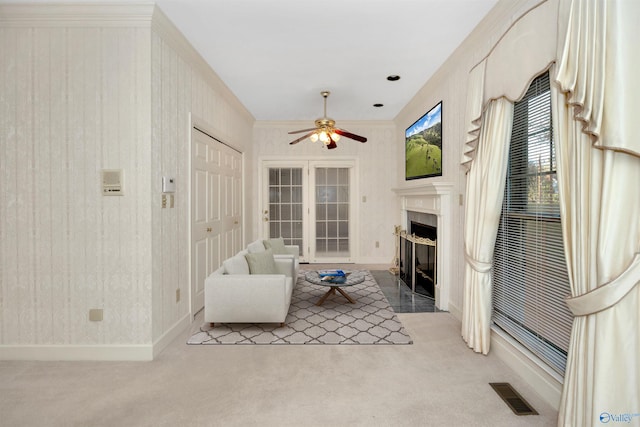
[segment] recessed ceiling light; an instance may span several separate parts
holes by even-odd
[[[385,104],[377,103],[375,104],[373,104],[373,106],[379,108],[379,107],[383,107],[384,105]]]
[[[388,77],[387,75],[387,80],[392,81],[396,81],[400,79],[400,76],[396,75],[389,75]]]

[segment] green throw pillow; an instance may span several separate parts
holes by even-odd
[[[266,251],[255,253],[249,253],[245,255],[246,260],[249,266],[250,274],[277,274],[279,273],[273,256],[273,252],[269,249],[265,250]]]
[[[266,240],[265,239],[264,244],[265,248],[273,250],[273,254],[289,254],[286,249],[285,246],[284,241],[282,237],[278,238],[277,238]]]

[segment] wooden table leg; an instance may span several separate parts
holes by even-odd
[[[333,287],[331,287],[321,298],[316,304],[318,306],[322,305],[325,301],[330,295],[335,294],[335,288]]]
[[[350,302],[350,303],[355,304],[355,300],[347,293],[339,287],[331,287],[331,289],[326,292],[320,299],[316,304],[318,306],[322,305],[330,295],[334,295],[336,291],[336,290]]]
[[[339,292],[347,299],[350,303],[355,304],[355,301],[344,291],[340,288],[334,288]]]

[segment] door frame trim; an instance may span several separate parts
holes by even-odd
[[[283,158],[280,156],[262,156],[257,159],[259,167],[258,180],[258,199],[260,207],[256,221],[259,225],[261,236],[265,231],[262,219],[262,205],[265,195],[264,169],[270,163],[284,167],[291,165],[299,166],[301,162],[306,162],[310,165],[323,164],[322,167],[342,166],[340,164],[348,164],[350,168],[353,168],[353,178],[354,182],[350,183],[351,197],[350,214],[350,231],[352,247],[350,255],[351,262],[355,262],[359,257],[359,227],[356,222],[360,219],[359,210],[360,191],[359,178],[360,169],[358,158],[353,156],[329,156],[325,155],[316,157],[304,156],[294,156]],[[307,261],[311,262],[311,253],[307,253],[309,258]]]

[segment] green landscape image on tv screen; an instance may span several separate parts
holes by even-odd
[[[405,133],[406,140],[405,145],[406,154],[405,157],[406,162],[405,173],[406,180],[436,176],[442,176],[442,102],[440,102],[408,128]]]

